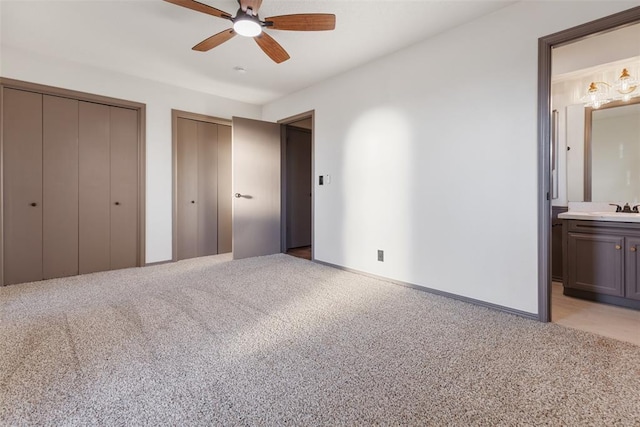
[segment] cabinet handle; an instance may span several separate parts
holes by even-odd
[[[193,200],[190,202],[193,204],[195,204],[195,201]]]
[[[630,249],[631,252],[636,252],[637,248],[636,250],[636,246],[631,246]]]
[[[120,205],[120,202],[115,202],[115,205]]]
[[[37,203],[33,202],[29,204],[33,207],[37,206]]]
[[[621,246],[619,245],[615,245],[615,249],[618,250],[622,249],[621,248]]]

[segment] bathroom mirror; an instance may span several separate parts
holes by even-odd
[[[627,102],[621,101],[612,102],[597,109],[585,108],[584,185],[584,201],[603,202],[628,202],[634,204],[640,203],[640,97],[636,97]]]

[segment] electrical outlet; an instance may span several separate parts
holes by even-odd
[[[384,262],[384,251],[382,250],[378,250],[377,253],[377,257],[378,261],[383,262]]]

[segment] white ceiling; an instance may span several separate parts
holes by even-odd
[[[262,52],[253,40],[237,37],[206,53],[192,51],[191,47],[206,38],[229,27],[228,21],[197,12],[159,0],[63,0],[0,0],[1,42],[5,46],[60,58],[255,104],[263,104],[435,35],[515,2],[515,0],[414,0],[410,1],[384,0],[303,0],[264,0],[260,13],[261,17],[297,13],[334,13],[337,17],[336,30],[329,32],[306,32],[268,31],[289,53],[292,59],[276,65]],[[234,15],[238,7],[236,0],[199,0]],[[233,67],[243,67],[247,73],[235,72]]]

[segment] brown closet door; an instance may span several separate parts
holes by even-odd
[[[138,153],[138,116],[137,111],[131,109],[116,107],[110,107],[110,194],[110,249],[111,269],[134,267],[138,265]]]
[[[217,166],[218,161],[217,124],[198,122],[197,132],[198,136],[198,196],[196,203],[198,214],[198,257],[218,254],[218,189]]]
[[[3,231],[4,247],[4,284],[10,284],[41,280],[43,276],[42,265],[42,95],[13,89],[3,89],[3,168],[4,190],[3,198],[4,214],[4,227]]]
[[[231,158],[231,126],[218,125],[218,253],[228,253],[232,251],[232,211]]]
[[[192,120],[178,118],[177,125],[177,229],[177,256],[178,260],[196,257],[197,253],[198,213],[196,203],[198,195],[197,187],[198,175],[197,167],[198,163],[197,152],[198,148],[197,131],[197,122]]]
[[[110,107],[105,105],[87,102],[79,102],[79,270],[80,274],[109,270],[110,266]]]
[[[78,100],[46,95],[43,95],[43,242],[43,275],[45,279],[78,275]]]

